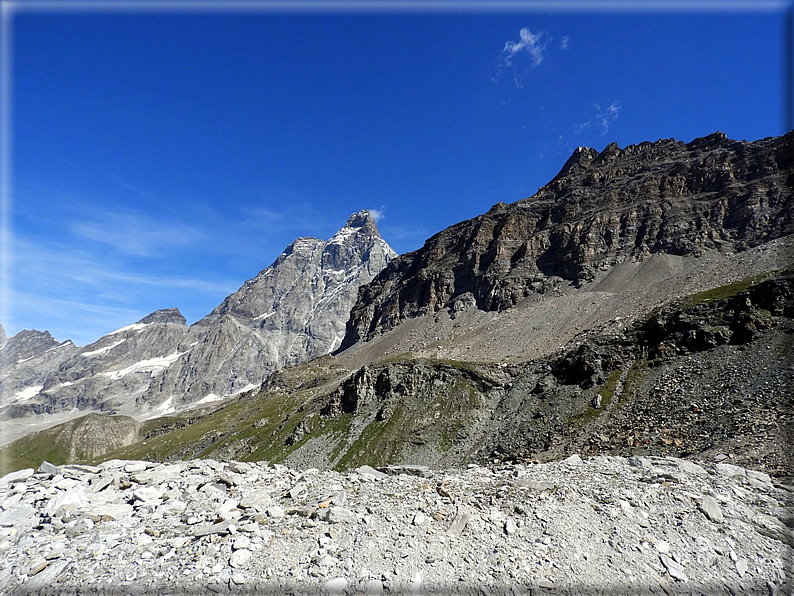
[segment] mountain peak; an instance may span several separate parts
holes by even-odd
[[[372,225],[377,229],[376,222],[376,218],[371,211],[365,209],[351,214],[344,227],[347,228],[363,228]]]
[[[137,323],[175,323],[185,325],[186,321],[178,308],[167,308],[155,311],[142,319]]]
[[[589,147],[578,146],[563,166],[558,174],[552,180],[552,182],[564,177],[573,171],[574,172],[587,168],[594,159],[599,155],[598,151]]]
[[[54,345],[58,343],[52,336],[49,331],[41,331],[34,329],[23,329],[14,336],[16,339],[20,340],[24,339],[25,341],[34,340],[43,340],[49,342],[53,342]]]
[[[687,143],[687,148],[691,150],[697,149],[700,150],[705,150],[712,149],[721,145],[727,144],[731,141],[725,133],[720,131],[717,131],[706,136],[693,139],[690,143]]]
[[[345,244],[363,237],[382,240],[376,222],[376,216],[370,210],[361,210],[350,215],[344,227],[337,232],[328,241],[327,245]]]

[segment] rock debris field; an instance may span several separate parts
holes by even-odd
[[[374,469],[365,466],[347,474],[309,469],[301,472],[278,465],[200,460],[164,464],[114,460],[95,466],[43,464],[39,469],[14,472],[0,479],[0,594],[211,594],[215,593],[342,594],[436,593],[531,594],[791,594],[792,537],[789,505],[792,488],[774,483],[767,475],[725,463],[697,463],[668,457],[597,457],[582,459],[576,454],[561,462],[488,468],[471,464],[466,469],[437,472],[418,465]]]

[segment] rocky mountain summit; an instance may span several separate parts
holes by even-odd
[[[70,340],[59,342],[52,337],[50,333],[26,329],[9,338],[6,337],[4,329],[0,325],[0,380],[3,390],[0,405],[10,401],[24,401],[35,395],[41,387],[33,390],[37,385],[43,386],[44,380],[78,349]]]
[[[179,349],[185,354],[158,377],[147,392],[138,399],[139,404],[156,404],[166,396],[173,396],[173,405],[208,402],[255,388],[273,371],[329,353],[341,345],[345,323],[359,287],[373,278],[396,254],[380,236],[374,219],[368,211],[361,211],[350,216],[345,226],[326,242],[315,238],[299,238],[288,247],[272,265],[247,282],[208,315],[191,326]]]
[[[350,309],[360,285],[369,281],[396,255],[383,240],[369,211],[353,213],[344,227],[326,242],[315,238],[299,238],[284,251],[274,263],[245,284],[203,319],[189,326],[176,308],[159,310],[80,349],[70,342],[58,343],[46,332],[24,331],[7,340],[0,351],[3,393],[0,399],[0,418],[9,421],[4,438],[9,440],[31,430],[31,417],[44,424],[68,413],[100,411],[145,418],[170,413],[197,404],[206,404],[256,388],[274,370],[328,353],[340,345]]]
[[[557,463],[482,467],[473,464],[460,471],[435,471],[423,466],[362,467],[346,474],[255,463],[196,460],[162,464],[114,459],[96,466],[54,466],[48,463],[0,477],[0,590],[5,594],[128,593],[375,594],[644,594],[773,595],[790,593],[789,569],[794,541],[790,528],[791,487],[774,484],[767,475],[727,463],[698,463],[667,457],[573,457]]]
[[[351,313],[342,349],[372,338],[411,318],[470,303],[485,311],[503,311],[531,295],[553,292],[564,283],[580,285],[621,263],[646,260],[652,255],[701,256],[709,252],[736,253],[794,233],[794,132],[780,137],[751,142],[733,141],[720,132],[688,143],[668,139],[620,148],[614,142],[600,152],[587,148],[578,148],[555,178],[531,197],[511,204],[497,203],[485,214],[450,227],[429,239],[422,249],[400,256],[363,289]]]
[[[24,330],[8,339],[4,329],[0,325],[0,358],[5,362],[22,362],[30,360],[39,355],[59,347],[68,347],[69,342],[59,342],[53,338],[49,332],[42,332],[35,330]]]

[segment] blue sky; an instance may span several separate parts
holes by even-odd
[[[718,4],[707,10],[640,10],[638,3],[618,12],[598,8],[548,13],[530,3],[492,14],[482,10],[349,10],[276,13],[270,10],[225,13],[217,9],[182,12],[26,10],[23,1],[13,15],[11,185],[8,309],[2,322],[8,333],[35,327],[82,345],[163,307],[178,307],[192,324],[269,263],[297,236],[330,237],[354,210],[379,209],[381,235],[400,253],[419,248],[428,237],[447,226],[485,212],[494,202],[524,199],[551,179],[577,145],[604,147],[674,137],[687,141],[721,129],[733,138],[751,140],[786,133],[785,3]]]

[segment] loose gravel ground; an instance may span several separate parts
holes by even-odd
[[[434,471],[418,465],[375,469],[364,467],[346,474],[247,463],[198,460],[168,464],[113,460],[96,467],[42,465],[41,469],[17,471],[0,479],[0,592],[7,594],[120,593],[197,594],[230,593],[338,594],[421,593],[585,594],[786,594],[794,540],[789,528],[791,488],[773,483],[767,475],[724,463],[701,463],[663,457],[571,457],[561,462],[491,468],[472,465],[462,470]]]

